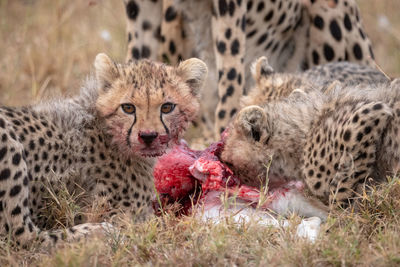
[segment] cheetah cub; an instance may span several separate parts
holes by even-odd
[[[75,240],[94,232],[102,232],[107,224],[87,223],[86,217],[77,218],[74,226],[66,230],[49,230],[46,217],[42,210],[47,204],[45,195],[48,189],[55,187],[55,195],[59,193],[57,185],[64,181],[70,194],[80,195],[82,207],[100,200],[108,204],[103,220],[113,215],[133,215],[140,210],[145,214],[151,211],[149,203],[153,193],[152,170],[155,158],[163,153],[178,140],[198,112],[200,92],[207,74],[207,66],[201,61],[194,58],[184,61],[177,67],[172,67],[146,60],[120,64],[114,63],[106,54],[98,54],[94,63],[96,74],[87,80],[78,97],[21,108],[0,107],[0,235],[11,237],[17,244],[26,245],[36,240],[49,247],[61,240]]]
[[[345,62],[335,62],[317,66],[301,73],[281,73],[274,70],[266,57],[261,57],[252,64],[252,75],[256,85],[249,91],[248,95],[241,98],[241,108],[251,105],[262,105],[268,102],[278,100],[289,96],[295,89],[299,89],[305,92],[312,90],[319,90],[326,93],[332,88],[334,88],[336,83],[339,82],[344,85],[376,84],[389,82],[389,79],[381,72],[369,66],[359,65],[355,63]]]
[[[370,83],[367,76],[365,81],[356,85],[352,82],[334,83],[327,92],[318,88],[301,88],[278,100],[266,102],[263,106],[250,105],[242,109],[229,127],[224,149],[221,156],[222,160],[231,165],[234,171],[247,185],[258,186],[265,181],[268,166],[270,181],[278,183],[284,180],[298,179],[304,180],[312,194],[320,199],[331,208],[337,204],[345,206],[351,203],[363,189],[366,184],[385,181],[386,175],[395,175],[400,169],[400,137],[398,131],[400,120],[400,78],[390,82],[387,78]]]

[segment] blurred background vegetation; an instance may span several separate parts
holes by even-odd
[[[0,104],[7,105],[24,105],[32,103],[42,98],[56,94],[71,94],[77,91],[82,80],[92,69],[92,63],[96,54],[104,51],[117,60],[124,60],[126,52],[125,13],[122,0],[0,0]],[[358,0],[366,30],[372,41],[377,61],[380,67],[391,77],[400,76],[400,0]]]

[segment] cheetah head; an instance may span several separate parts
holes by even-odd
[[[263,109],[257,106],[248,106],[240,111],[233,122],[228,129],[224,142],[224,148],[221,155],[221,159],[230,166],[236,175],[246,184],[254,186],[259,186],[261,182],[265,180],[267,173],[267,169],[274,151],[268,147],[273,129],[273,124]]]
[[[147,60],[137,61],[131,61],[125,64],[115,64],[106,54],[98,54],[95,63],[98,91],[98,98],[96,104],[97,111],[113,141],[125,155],[134,154],[149,157],[160,156],[174,143],[178,140],[188,125],[196,116],[199,108],[199,100],[202,87],[207,75],[207,67],[201,60],[194,58],[181,62],[178,67],[173,67]]]
[[[299,77],[291,73],[276,72],[269,63],[268,59],[264,55],[254,61],[251,67],[251,71],[255,84],[249,91],[247,95],[242,97],[240,101],[240,106],[244,107],[252,105],[264,105],[264,104],[272,101],[279,100],[290,95],[293,89],[301,87],[311,87],[307,80]]]

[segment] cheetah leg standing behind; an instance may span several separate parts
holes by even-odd
[[[160,28],[162,16],[162,1],[156,1],[140,0],[140,6],[134,1],[130,1],[124,0],[128,22],[127,24],[128,40],[128,47],[127,60],[132,59],[137,60],[143,58],[147,58],[153,60],[157,60],[158,53],[160,45],[159,39],[160,37]],[[151,14],[151,19],[149,19],[149,14]],[[134,21],[134,24],[129,22]]]
[[[215,116],[215,137],[217,138],[224,130],[229,121],[236,113],[240,99],[243,94],[245,71],[245,67],[242,61],[245,55],[245,46],[246,42],[245,29],[245,23],[246,5],[243,3],[235,8],[231,14],[220,8],[214,10],[219,10],[212,16],[212,32],[214,48],[214,52],[216,60],[216,67],[219,74],[218,83],[218,95],[220,100],[217,106]],[[227,31],[231,31],[228,40],[223,40],[227,37],[223,33]],[[215,0],[213,2],[214,7],[219,7],[219,1]],[[241,27],[237,27],[231,30],[232,25],[236,25],[240,23]],[[229,110],[225,107],[231,107]]]

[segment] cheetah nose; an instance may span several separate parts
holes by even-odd
[[[140,132],[139,135],[139,139],[147,145],[149,145],[157,138],[158,134],[157,132]]]

